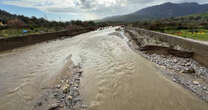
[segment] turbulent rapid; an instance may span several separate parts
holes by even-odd
[[[47,88],[59,73],[67,62],[69,56],[72,56],[72,61],[76,64],[80,64],[83,69],[83,75],[81,79],[80,93],[83,100],[88,106],[88,110],[168,110],[208,110],[208,104],[204,102],[187,90],[163,77],[153,64],[135,52],[128,46],[127,41],[128,41],[122,32],[118,32],[122,35],[111,34],[115,32],[115,28],[109,28],[104,30],[96,31],[84,34],[71,38],[47,42],[25,47],[6,52],[0,53],[0,99],[0,110],[31,110],[35,100],[45,88]]]

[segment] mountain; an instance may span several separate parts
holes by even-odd
[[[193,14],[197,14],[201,13],[208,12],[208,4],[201,4],[203,5],[196,3],[182,3],[176,4],[178,3],[172,3],[168,2],[163,4],[150,7],[142,9],[133,13],[125,15],[117,16],[108,17],[101,20],[102,21],[119,21],[128,22],[132,22],[140,20],[147,20],[156,19],[167,18],[174,17],[185,16]]]

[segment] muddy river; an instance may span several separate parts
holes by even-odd
[[[96,31],[80,35],[73,38],[69,38],[61,40],[52,41],[25,47],[6,52],[0,53],[0,110],[31,110],[35,100],[41,93],[44,89],[48,87],[53,80],[61,71],[71,55],[72,55],[72,59],[75,64],[81,64],[84,72],[81,81],[81,95],[85,103],[89,106],[89,110],[208,110],[208,104],[204,102],[187,90],[163,77],[159,71],[155,68],[153,64],[129,48],[125,36],[121,37],[109,34],[115,31],[115,28],[111,28],[100,31]]]

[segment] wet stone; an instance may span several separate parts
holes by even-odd
[[[69,89],[70,85],[69,87],[69,84],[66,84],[62,87],[63,93],[67,93]]]
[[[199,85],[200,83],[197,81],[196,81],[191,82],[195,85]]]
[[[60,105],[61,103],[62,104],[64,104],[63,107],[70,110],[72,109],[73,110],[79,110],[84,108],[81,106],[84,106],[80,97],[79,87],[80,85],[80,80],[82,79],[80,79],[83,72],[81,69],[80,71],[81,67],[79,65],[78,66],[74,66],[74,68],[72,72],[72,75],[70,81],[69,79],[61,80],[59,85],[56,85],[55,91],[53,95],[58,101],[57,104],[58,102],[59,105],[55,105],[55,104],[49,108],[51,109],[49,110],[55,110],[61,108]],[[86,108],[87,108],[87,106],[83,107]]]
[[[203,90],[207,90],[207,86],[206,88],[204,85]]]
[[[173,81],[176,82],[177,81],[174,77]]]
[[[69,95],[68,97],[67,95],[67,100],[72,100],[73,97]]]
[[[61,88],[61,85],[56,85],[56,88],[59,89]]]
[[[56,110],[61,106],[57,103],[53,103],[55,104],[52,104],[48,110]]]
[[[179,60],[175,59],[173,61],[174,63],[178,63],[176,62]]]
[[[192,74],[190,73],[195,73],[195,72],[194,68],[190,68],[192,67],[188,68],[185,68],[185,70],[182,70],[182,73],[187,73]]]

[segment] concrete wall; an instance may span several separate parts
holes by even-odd
[[[20,47],[33,44],[45,41],[56,39],[64,37],[70,37],[83,33],[91,31],[92,30],[80,30],[75,32],[63,31],[50,33],[36,34],[24,36],[16,37],[7,38],[3,39],[0,39],[0,51],[2,51],[12,49],[19,47]]]
[[[126,30],[134,40],[136,40],[138,44],[140,47],[150,45],[160,46],[172,48],[173,49],[185,51],[192,52],[194,53],[193,58],[199,62],[200,63],[208,67],[208,44],[207,42],[192,40],[193,39],[188,39],[177,36],[166,34],[158,32],[151,31],[138,28],[127,27]]]

